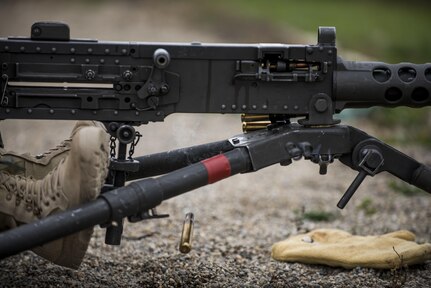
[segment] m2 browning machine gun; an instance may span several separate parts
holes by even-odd
[[[107,228],[105,243],[120,244],[123,220],[126,216],[131,222],[164,216],[153,213],[155,207],[165,200],[236,174],[255,171],[273,164],[289,165],[292,161],[303,157],[319,165],[321,174],[325,174],[328,165],[337,159],[359,173],[337,205],[340,209],[345,206],[366,176],[373,176],[384,171],[426,191],[431,193],[431,169],[382,142],[353,127],[341,125],[333,116],[346,108],[364,108],[376,106],[394,107],[398,106],[423,107],[431,105],[431,64],[364,62],[345,61],[338,57],[335,42],[335,28],[319,27],[317,45],[251,44],[242,45],[234,44],[104,42],[93,40],[70,39],[68,26],[62,23],[40,22],[32,25],[30,38],[16,37],[0,38],[0,119],[46,119],[97,120],[104,123],[116,148],[111,151],[110,173],[100,197],[96,200],[69,211],[62,212],[0,234],[0,256],[5,257],[100,223]],[[153,121],[163,121],[166,116],[175,112],[192,113],[229,113],[242,114],[244,134],[223,141],[133,158],[132,153],[139,136],[133,127]],[[300,118],[296,123],[290,123],[293,118]],[[125,181],[137,180],[126,186]]]

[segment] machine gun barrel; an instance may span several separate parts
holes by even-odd
[[[431,105],[431,63],[423,64],[402,63],[396,64],[389,64],[381,62],[364,62],[344,61],[339,58],[334,79],[334,85],[336,105],[336,110],[340,111],[345,108],[365,108],[375,106],[393,107],[398,106],[422,107]]]

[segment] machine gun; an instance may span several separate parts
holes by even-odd
[[[364,62],[345,61],[338,57],[335,42],[335,27],[320,27],[317,45],[260,44],[246,45],[233,44],[106,42],[83,39],[70,39],[69,27],[63,23],[39,22],[32,25],[30,38],[20,37],[0,38],[0,119],[42,119],[97,120],[104,123],[112,141],[110,174],[99,198],[92,202],[0,234],[0,256],[5,257],[98,224],[107,227],[105,242],[109,244],[120,244],[123,219],[127,217],[132,222],[165,216],[154,212],[154,208],[163,201],[194,189],[239,173],[252,172],[274,164],[288,165],[303,157],[319,165],[321,174],[325,174],[328,165],[337,159],[359,173],[338,203],[338,208],[344,208],[365,177],[385,171],[431,194],[431,169],[382,142],[353,127],[340,125],[333,115],[347,108],[364,108],[376,106],[394,107],[398,106],[423,107],[431,105],[431,64]],[[140,136],[133,127],[162,119],[175,112],[192,113],[242,114],[244,134],[223,141],[133,158],[133,150]],[[126,186],[124,182],[137,180]]]

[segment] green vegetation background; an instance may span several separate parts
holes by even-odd
[[[424,63],[431,60],[431,39],[429,35],[431,23],[430,13],[431,9],[431,1],[413,1],[380,0],[368,1],[334,0],[330,1],[314,0],[271,0],[267,1],[255,0],[235,0],[231,1],[215,1],[214,5],[223,5],[225,9],[231,9],[240,16],[254,17],[261,20],[270,21],[280,25],[288,25],[307,31],[315,33],[318,26],[337,26],[337,38],[344,48],[359,51],[373,58],[390,62],[408,61],[418,63]]]

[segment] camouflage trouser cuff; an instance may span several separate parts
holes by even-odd
[[[3,146],[1,146],[0,149],[0,171],[5,171],[12,174],[21,174],[25,172],[25,166],[18,163],[20,161],[16,161],[19,159],[14,159],[8,155],[7,156],[7,151],[5,150]]]

